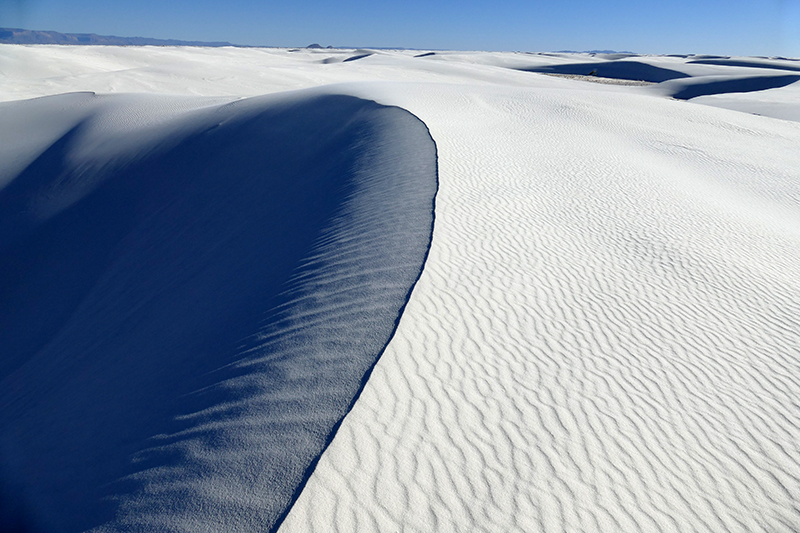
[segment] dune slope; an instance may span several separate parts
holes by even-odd
[[[676,83],[668,85],[675,88],[671,95],[674,99],[687,100],[703,96],[716,95],[732,93],[743,93],[756,92],[785,87],[800,81],[800,75],[790,75],[752,76],[744,78],[708,79],[701,78],[688,83]]]
[[[405,106],[427,123],[438,143],[440,180],[435,231],[429,258],[392,342],[284,524],[282,532],[434,531],[599,532],[792,532],[800,530],[800,408],[800,282],[800,124],[584,85],[586,90],[563,91],[489,87],[431,86],[386,88],[382,101]]]
[[[656,83],[668,80],[688,77],[686,74],[663,67],[659,67],[635,61],[623,61],[611,61],[587,63],[572,63],[539,67],[532,67],[520,69],[524,71],[554,74],[587,75],[626,80],[646,81]]]
[[[685,75],[657,83],[601,84],[519,70],[570,64],[619,65],[614,55],[459,52],[379,51],[357,61],[343,61],[366,50],[0,47],[0,99],[10,100],[79,90],[162,93],[159,97],[73,95],[0,104],[0,187],[18,191],[17,178],[51,166],[82,170],[48,182],[43,194],[8,200],[1,211],[16,231],[14,261],[71,277],[56,303],[23,310],[31,321],[8,312],[2,319],[40,329],[33,335],[14,325],[0,347],[16,343],[19,353],[3,386],[2,411],[16,413],[3,441],[0,490],[25,497],[10,502],[18,517],[73,512],[71,529],[204,531],[211,530],[349,531],[738,532],[800,532],[800,166],[800,83],[748,92],[749,79],[798,74],[789,60],[700,56],[637,56],[602,74],[636,76],[652,67]],[[436,224],[424,266],[396,329],[359,396],[309,476],[292,455],[329,440],[320,432],[341,383],[317,378],[316,369],[332,369],[340,347],[365,346],[356,334],[383,302],[370,290],[345,290],[371,271],[341,255],[374,249],[374,275],[410,263],[383,252],[385,216],[406,202],[392,192],[381,202],[362,194],[326,193],[346,213],[358,213],[365,225],[307,210],[312,193],[301,185],[279,202],[232,170],[264,150],[290,184],[308,177],[289,168],[321,170],[312,181],[330,185],[328,171],[340,163],[355,180],[365,168],[414,170],[433,148],[420,123],[351,130],[367,110],[349,100],[313,99],[334,91],[406,109],[424,122],[437,144]],[[111,224],[83,230],[94,245],[60,249],[62,225],[52,224],[50,241],[38,228],[57,216],[78,233],[80,198],[110,198],[103,176],[149,175],[146,160],[218,175],[212,183],[240,185],[172,191],[155,178],[151,223],[129,232],[126,203],[93,201]],[[241,305],[264,288],[256,237],[290,253],[289,245],[272,238],[262,204],[293,211],[301,204],[320,235],[285,285],[266,307]],[[236,346],[210,365],[216,328],[229,317]],[[221,105],[232,98],[335,83],[312,92]],[[692,85],[712,93],[682,101],[671,96]],[[416,222],[430,231],[430,191],[422,192],[425,216]],[[33,292],[57,285],[55,274],[27,286]],[[31,220],[14,215],[13,206],[37,207]],[[314,360],[296,356],[304,346],[322,346]],[[288,214],[279,232],[303,233]],[[62,354],[49,336],[82,348]],[[104,306],[94,303],[100,287],[112,287]],[[186,146],[196,147],[191,157],[164,157]],[[298,473],[300,495],[286,488],[293,471]],[[24,287],[26,267],[7,271]],[[132,317],[110,328],[119,307]],[[291,430],[281,442],[274,424]],[[114,443],[84,451],[86,442]],[[74,518],[89,509],[92,523]]]
[[[73,125],[61,123],[51,131],[67,130],[0,191],[0,341],[4,354],[0,377],[0,474],[6,519],[45,531],[183,531],[188,530],[249,531],[269,529],[281,516],[352,402],[393,331],[429,248],[436,186],[436,148],[424,125],[409,112],[353,97],[313,94],[254,99],[196,109],[131,134],[124,121],[136,119],[131,98],[82,94],[41,99],[25,105],[76,109]],[[12,118],[18,106],[13,103],[0,106],[0,113]]]

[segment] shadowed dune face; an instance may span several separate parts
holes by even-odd
[[[674,90],[670,91],[672,97],[681,100],[688,100],[696,97],[732,93],[740,93],[753,92],[784,87],[800,81],[800,75],[780,75],[778,76],[765,76],[725,79],[721,80],[700,78],[695,81],[684,83],[679,82],[675,84]]]
[[[176,145],[139,154],[133,163],[119,164],[112,158],[92,171],[74,167],[72,156],[85,126],[77,125],[48,149],[0,192],[0,346],[4,346],[0,378],[0,485],[22,495],[0,511],[45,531],[183,529],[203,524],[218,531],[267,530],[278,522],[362,387],[365,378],[391,336],[424,261],[430,241],[436,183],[436,148],[424,125],[409,112],[350,97],[327,95],[280,101],[244,102],[220,107],[195,117]],[[94,183],[55,214],[44,218],[42,210],[83,180]]]
[[[770,63],[762,61],[732,60],[734,59],[698,59],[687,62],[691,64],[702,64],[728,66],[769,69],[795,71],[800,71],[800,66],[787,65],[784,63]]]
[[[360,54],[349,57],[343,60],[343,62],[350,62],[365,58],[370,56],[374,54],[371,53],[367,53],[363,54]]]
[[[548,74],[589,75],[608,78],[637,81],[645,81],[655,83],[673,79],[688,77],[688,75],[674,70],[654,66],[636,61],[608,61],[606,62],[580,63],[556,65],[519,69],[524,71]]]
[[[0,471],[0,531],[3,533],[35,533],[34,524],[35,521],[30,512],[27,508],[20,493],[20,487],[11,484],[2,471]]]

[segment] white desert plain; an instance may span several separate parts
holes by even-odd
[[[11,532],[659,532],[800,532],[800,61],[784,58],[310,49],[0,45],[0,530]]]

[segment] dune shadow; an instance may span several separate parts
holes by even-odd
[[[99,202],[87,209],[71,210],[57,220],[37,227],[37,217],[30,207],[39,197],[46,196],[54,177],[63,180],[68,179],[68,151],[79,130],[78,126],[59,139],[0,193],[0,269],[0,344],[3,348],[3,356],[0,360],[0,379],[4,379],[50,341],[77,306],[96,278],[106,265],[108,253],[127,225],[129,202],[120,202],[121,194],[115,202],[98,195]],[[74,237],[79,232],[89,245],[75,246]]]
[[[636,61],[607,61],[603,62],[566,64],[526,68],[520,68],[516,70],[548,74],[558,74],[592,76],[624,80],[658,83],[669,80],[688,77],[688,75],[674,70],[654,66]]]
[[[772,63],[727,59],[695,59],[687,63],[729,66],[744,67],[753,68],[770,69],[792,71],[800,71],[800,66],[782,65]]]
[[[343,60],[343,62],[350,62],[355,61],[374,55],[373,53],[366,53],[364,54],[354,55]]]
[[[0,372],[0,470],[5,486],[22,486],[24,510],[43,531],[194,529],[201,523],[226,531],[268,530],[280,520],[362,387],[367,376],[391,337],[423,265],[430,243],[437,183],[435,145],[424,124],[408,112],[352,97],[325,95],[262,105],[224,106],[204,117],[176,146],[143,154],[132,164],[108,167],[99,185],[50,219],[37,218],[37,203],[83,175],[69,164],[75,130],[57,142],[0,193],[3,235],[15,234],[0,250],[0,334],[4,362]]]
[[[696,97],[721,94],[753,92],[784,87],[794,83],[800,80],[800,75],[784,75],[782,76],[772,76],[754,77],[709,81],[702,81],[684,85],[671,94],[674,99],[688,100]]]
[[[8,483],[7,477],[0,470],[0,533],[36,533],[40,530],[35,526],[36,522],[26,505],[24,499],[18,486],[13,486]]]

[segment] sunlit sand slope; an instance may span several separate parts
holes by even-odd
[[[0,344],[3,350],[0,383],[0,515],[9,523],[51,531],[254,531],[267,529],[279,519],[352,402],[389,339],[426,256],[431,235],[436,176],[436,148],[425,126],[408,112],[352,97],[305,93],[211,105],[205,99],[179,107],[181,100],[126,96],[67,95],[0,106],[0,122],[39,117],[39,141],[52,134],[56,139],[0,190]],[[33,156],[6,130],[8,146],[17,146],[17,162]],[[153,120],[146,115],[168,104],[170,120]]]
[[[462,87],[421,87],[386,94],[382,101],[403,104],[428,124],[439,147],[441,185],[431,254],[394,338],[354,408],[280,531],[484,531],[603,532],[734,531],[791,532],[800,530],[800,216],[800,125],[679,102],[608,93],[484,88],[466,94]]]

